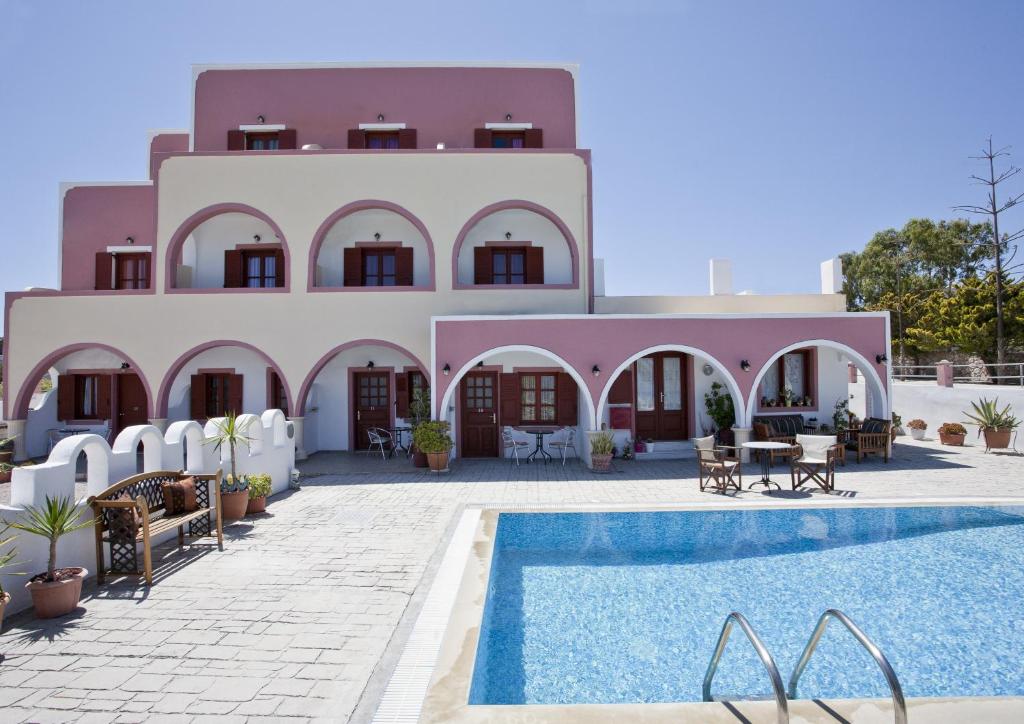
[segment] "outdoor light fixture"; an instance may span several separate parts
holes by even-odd
[[[485,361],[481,360],[475,365],[479,368],[484,366],[484,362]]]
[[[741,360],[740,366],[742,370],[746,372],[750,370],[751,366],[748,360],[744,359],[745,360]]]
[[[380,241],[381,235],[379,232],[375,232],[374,235],[374,237],[376,241]]]
[[[510,113],[506,113],[505,120],[507,121],[511,121],[512,119],[512,114]]]
[[[438,142],[436,145],[436,149],[439,150],[445,150],[446,146],[445,142]]]
[[[260,243],[261,239],[261,237],[259,234],[255,234],[253,237],[253,238],[256,243]]]
[[[367,362],[367,368],[372,369],[376,366],[375,365],[373,361],[371,360]]]
[[[445,376],[449,375],[451,370],[450,366],[447,362],[443,367],[442,371]]]
[[[382,113],[378,113],[377,116],[377,121],[379,122],[383,122],[384,120],[384,114]]]
[[[120,366],[121,370],[125,370],[130,368],[130,364],[127,362],[122,362]]]
[[[505,237],[507,241],[510,240],[511,240],[512,236],[511,232],[507,231],[505,233]]]
[[[263,115],[258,115],[257,117],[258,123],[263,124],[265,121],[265,116]]]
[[[592,368],[592,372],[595,377],[599,375],[600,373],[600,369],[599,367],[596,363]]]
[[[127,236],[129,237],[126,237],[126,242],[129,244],[134,244],[135,239],[131,236]]]
[[[888,361],[888,357],[884,354],[879,354],[875,357],[877,365],[878,364],[882,364]]]

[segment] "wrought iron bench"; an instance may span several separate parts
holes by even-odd
[[[87,501],[94,513],[97,568],[97,582],[102,585],[105,575],[103,543],[109,544],[111,565],[108,572],[144,576],[147,584],[152,585],[153,575],[151,546],[153,538],[177,527],[179,548],[183,547],[186,524],[190,538],[216,534],[219,549],[223,551],[223,525],[221,512],[220,491],[222,471],[211,474],[186,474],[181,471],[154,471],[133,476],[115,484]],[[165,482],[179,481],[189,477],[195,478],[198,510],[167,516],[161,486]],[[144,572],[139,571],[136,546],[143,545]],[[122,512],[134,509],[140,521],[137,530],[131,519]],[[215,518],[215,531],[211,515]]]

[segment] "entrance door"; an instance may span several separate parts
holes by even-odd
[[[685,405],[685,375],[684,354],[667,352],[651,355],[636,361],[636,435],[643,439],[666,440],[685,440],[688,435]]]
[[[461,412],[460,421],[463,457],[499,457],[497,413],[497,374],[492,372],[478,372],[465,375],[461,384]]]
[[[355,444],[357,450],[367,450],[370,444],[367,429],[376,427],[386,429],[390,427],[390,374],[386,372],[360,372],[355,374],[354,414]]]
[[[114,436],[126,427],[147,423],[147,398],[144,386],[137,374],[119,374],[114,376],[117,382],[117,411],[116,418],[113,423],[113,432]]]

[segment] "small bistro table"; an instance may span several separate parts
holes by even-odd
[[[551,427],[545,427],[523,426],[514,429],[527,433],[535,435],[536,441],[536,447],[534,451],[527,456],[526,461],[531,463],[539,454],[543,459],[545,464],[550,460],[555,459],[544,449],[543,442],[544,436],[553,434],[559,428]]]
[[[411,428],[406,426],[401,427],[396,427],[389,430],[392,435],[393,443],[392,453],[398,450],[402,450],[408,456],[410,453],[410,446],[403,445],[403,437],[405,433],[411,432]]]
[[[781,490],[781,486],[770,479],[769,474],[771,462],[771,454],[761,454],[760,459],[762,476],[760,480],[754,482],[749,485],[751,489],[756,485],[760,484],[770,489],[770,485],[774,485]],[[746,449],[765,451],[766,453],[773,450],[790,449],[792,445],[781,442],[761,441],[743,442],[742,447]]]

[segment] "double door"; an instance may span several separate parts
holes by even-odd
[[[686,405],[686,366],[684,353],[664,352],[643,357],[635,363],[636,396],[635,403],[636,434],[638,438],[658,440],[681,440],[689,438]]]

